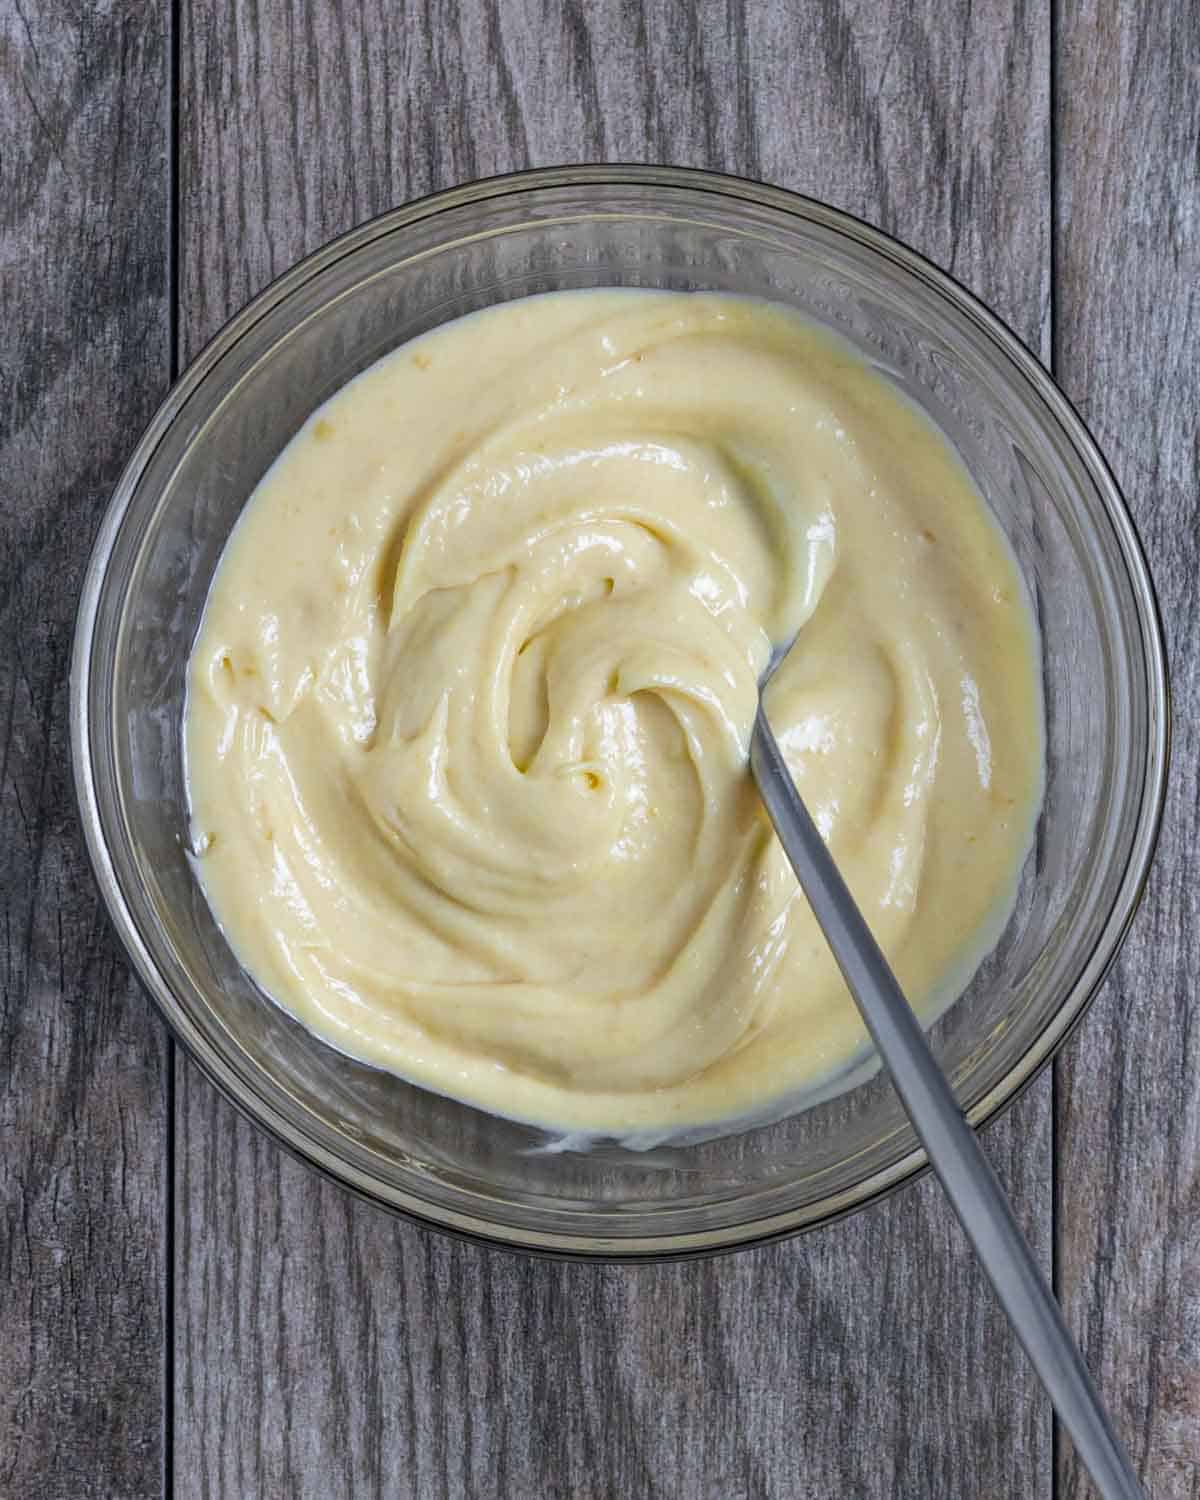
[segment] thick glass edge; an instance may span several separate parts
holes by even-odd
[[[926,1170],[926,1157],[917,1149],[821,1208],[789,1212],[724,1228],[665,1236],[597,1237],[550,1231],[529,1231],[453,1211],[397,1191],[394,1198],[382,1196],[368,1177],[299,1131],[258,1091],[248,1100],[241,1080],[211,1050],[167,987],[133,922],[108,845],[96,782],[89,705],[95,633],[111,552],[143,471],[182,408],[225,354],[262,316],[327,267],[383,235],[449,210],[545,189],[658,186],[751,203],[827,227],[898,263],[966,314],[1026,378],[1060,428],[1093,485],[1116,537],[1137,611],[1137,643],[1146,681],[1149,734],[1139,805],[1122,883],[1092,956],[1067,1000],[1020,1061],[968,1114],[973,1126],[985,1125],[1025,1090],[1081,1020],[1118,953],[1147,881],[1165,800],[1170,731],[1166,660],[1160,613],[1140,539],[1117,483],[1084,423],[1052,377],[1005,324],[960,283],[907,246],[847,213],[790,191],[698,169],[615,165],[548,168],[489,178],[417,200],[353,228],[284,272],[230,320],[192,362],[156,412],[119,479],[99,529],[81,591],[69,678],[69,733],[74,779],[88,853],[107,909],[138,973],[173,1031],[205,1073],[236,1107],[300,1158],[373,1203],[425,1224],[499,1247],[574,1258],[613,1260],[672,1259],[760,1244],[820,1226],[885,1196]]]

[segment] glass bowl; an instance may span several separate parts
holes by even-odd
[[[695,171],[626,167],[560,168],[483,181],[406,206],[345,235],[291,269],[233,319],[181,378],[139,442],[104,519],[82,593],[71,680],[72,749],[83,822],[100,887],[133,962],[177,1036],[226,1095],[289,1148],[367,1198],[441,1228],[536,1251],[618,1259],[700,1253],[786,1235],[858,1208],[921,1171],[925,1159],[885,1078],[859,1066],[841,1092],[776,1123],[688,1146],[551,1150],[545,1133],[432,1094],[333,1051],[266,998],[241,969],[215,925],[192,869],[181,753],[186,661],[222,546],[260,477],[312,411],[350,378],[408,338],[483,305],[554,289],[616,285],[733,291],[786,302],[836,330],[919,404],[954,442],[1010,540],[1028,584],[1040,624],[1047,736],[1046,798],[1013,919],[970,987],[930,1035],[972,1122],[988,1120],[1030,1080],[1078,1020],[1114,957],[1146,878],[1161,809],[1169,732],[1165,660],[1152,586],[1130,516],[1094,443],[1047,373],[1001,323],[949,277],[880,232],[812,200],[752,183]]]

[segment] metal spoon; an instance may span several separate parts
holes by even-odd
[[[1018,1227],[1007,1198],[924,1038],[920,1025],[796,789],[764,711],[763,691],[787,650],[777,648],[760,683],[758,709],[750,746],[750,766],[765,808],[925,1151],[1023,1346],[1104,1500],[1142,1500],[1143,1492],[1127,1454],[1117,1438],[1051,1290]]]

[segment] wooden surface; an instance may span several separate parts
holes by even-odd
[[[78,840],[65,761],[65,682],[72,611],[86,549],[122,457],[171,375],[256,288],[320,241],[399,200],[482,173],[575,159],[665,159],[751,173],[841,204],[902,235],[984,295],[1056,369],[1106,447],[1144,528],[1173,646],[1177,741],[1171,805],[1157,876],[1115,979],[1062,1059],[985,1138],[1035,1243],[1049,1264],[1154,1496],[1200,1496],[1200,1030],[1196,1014],[1196,628],[1200,203],[1200,22],[1192,5],[932,0],[793,5],[629,4],[256,0],[111,1],[105,8],[0,0],[0,601],[1,851],[5,895],[0,1176],[0,1475],[0,1496],[748,1497],[1085,1495],[1088,1489],[931,1184],[802,1241],[699,1265],[636,1269],[547,1265],[458,1245],[393,1222],[312,1176],[241,1121],[170,1047],[99,918]]]
[[[1114,973],[1076,1041],[1056,1063],[1057,1204],[1060,1283],[1078,1333],[1135,1456],[1159,1497],[1200,1497],[1200,906],[1200,616],[1194,606],[1200,557],[1200,10],[1176,8],[1162,0],[1122,8],[1102,0],[1071,0],[1060,9],[1057,53],[1061,103],[1057,119],[1058,235],[1054,346],[1058,376],[1107,453],[1140,527],[1161,596],[1174,695],[1173,775],[1158,856],[1148,896]],[[1062,1496],[1086,1495],[1087,1482],[1064,1443],[1057,1466]]]
[[[3,917],[0,997],[0,1497],[158,1494],[164,1453],[164,1286],[169,1246],[164,1210],[168,1176],[167,1039],[111,935],[82,849],[67,758],[67,676],[76,599],[91,539],[128,451],[168,386],[167,178],[164,145],[169,113],[165,14],[122,0],[101,7],[15,6],[0,0],[0,869]]]

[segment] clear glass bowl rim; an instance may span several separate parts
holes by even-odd
[[[70,749],[82,827],[97,883],[123,946],[173,1034],[213,1084],[237,1109],[299,1158],[368,1201],[431,1228],[502,1248],[573,1259],[637,1261],[687,1258],[763,1244],[832,1222],[909,1183],[929,1168],[924,1150],[916,1149],[831,1202],[724,1229],[617,1241],[528,1232],[406,1195],[382,1196],[370,1178],[323,1145],[230,1066],[189,1018],[146,947],[125,897],[104,826],[92,752],[90,677],[99,606],[116,538],[149,460],[187,402],[230,349],[271,309],[345,257],[378,239],[453,209],[554,189],[629,188],[708,194],[806,220],[888,259],[938,293],[991,340],[1047,408],[1097,489],[1121,554],[1136,611],[1146,675],[1147,738],[1140,796],[1127,866],[1098,942],[1072,990],[1020,1060],[968,1113],[976,1129],[992,1120],[1029,1086],[1082,1019],[1118,953],[1147,883],[1162,817],[1169,765],[1170,707],[1167,662],[1159,607],[1141,541],[1116,480],[1082,420],[1053,378],[1007,325],[954,278],[899,240],[842,210],[789,190],[702,169],[628,164],[554,166],[480,179],[411,201],[349,230],[292,265],[234,315],[180,375],[145,429],[117,483],[93,545],[78,608],[69,683]]]

